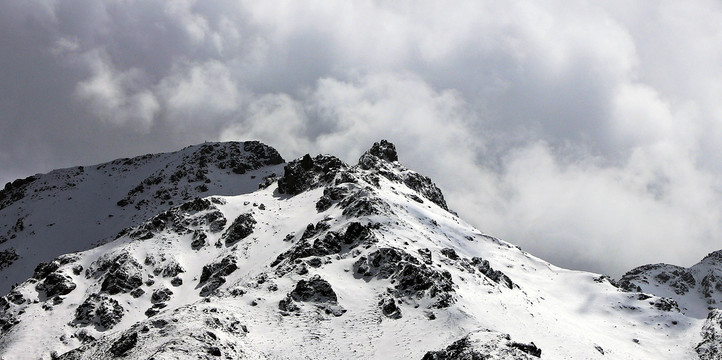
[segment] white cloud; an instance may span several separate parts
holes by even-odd
[[[109,61],[105,59],[102,53],[92,52],[86,55],[93,73],[91,77],[78,83],[76,90],[76,96],[82,101],[87,102],[92,112],[102,120],[110,122],[116,125],[125,125],[129,123],[143,132],[148,132],[155,116],[159,109],[158,101],[152,92],[146,89],[140,88],[138,84],[144,75],[140,69],[132,68],[121,72],[117,71]]]
[[[0,3],[0,45],[0,62],[0,124],[34,141],[0,133],[0,166],[15,174],[83,163],[103,161],[141,151],[170,151],[193,142],[215,139],[260,139],[278,148],[288,158],[316,152],[333,153],[352,163],[372,143],[383,137],[395,142],[404,163],[432,177],[443,187],[451,205],[483,230],[506,238],[558,264],[616,273],[644,262],[668,261],[687,266],[719,246],[722,161],[722,104],[718,101],[722,95],[722,5],[712,0],[612,2],[500,1],[397,1],[299,2],[279,1],[149,1],[29,0]],[[103,152],[86,152],[76,144],[102,144]],[[73,121],[91,134],[78,134],[62,126]],[[621,245],[626,251],[617,257],[604,256]]]

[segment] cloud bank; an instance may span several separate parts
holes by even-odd
[[[372,143],[384,137],[396,143],[403,163],[433,178],[444,191],[452,207],[483,231],[503,238],[557,265],[619,275],[637,264],[663,262],[689,266],[710,251],[722,249],[722,202],[720,178],[722,171],[722,102],[722,5],[711,0],[634,2],[488,1],[309,2],[273,1],[156,1],[25,0],[0,3],[0,182],[64,166],[93,163],[150,152],[169,151],[206,140],[261,140],[277,148],[288,158],[316,152],[334,153],[351,163]]]

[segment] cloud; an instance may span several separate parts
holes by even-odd
[[[621,2],[499,1],[399,1],[395,2],[179,1],[28,0],[0,3],[0,182],[62,166],[93,163],[147,152],[170,151],[206,140],[260,139],[276,147],[288,158],[316,152],[333,153],[352,163],[373,142],[385,137],[397,144],[403,162],[438,181],[454,209],[483,230],[507,239],[559,265],[616,274],[642,263],[665,261],[688,266],[719,246],[722,161],[721,142],[722,50],[718,45],[722,31],[722,5],[710,0]]]

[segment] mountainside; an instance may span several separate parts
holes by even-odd
[[[619,283],[620,287],[628,291],[642,292],[655,294],[673,299],[680,304],[680,310],[688,315],[696,317],[706,317],[709,311],[719,307],[722,302],[722,250],[708,254],[702,261],[689,268],[667,264],[653,264],[641,266],[631,270],[622,276]]]
[[[706,319],[681,312],[674,300],[645,293],[622,291],[607,276],[558,268],[503,241],[480,232],[450,211],[442,193],[431,180],[400,165],[394,145],[382,140],[361,156],[353,167],[330,155],[304,156],[285,165],[277,178],[246,179],[263,185],[255,192],[224,193],[227,188],[205,191],[209,196],[178,203],[137,225],[117,230],[113,240],[85,251],[63,255],[37,266],[31,276],[0,300],[0,359],[106,359],[110,358],[175,359],[179,358],[320,359],[662,359],[715,358],[719,353],[722,315],[714,309]],[[125,205],[129,218],[135,205]]]
[[[8,183],[0,193],[0,294],[6,294],[12,285],[29,278],[38,262],[48,261],[61,254],[88,249],[111,240],[122,229],[140,222],[173,206],[205,194],[234,195],[251,192],[257,189],[261,178],[282,170],[283,160],[276,150],[258,142],[231,143],[210,143],[188,147],[178,152],[140,156],[97,165],[57,170]]]

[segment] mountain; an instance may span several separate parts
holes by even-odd
[[[85,250],[110,241],[122,229],[138,223],[173,206],[205,194],[234,195],[252,192],[258,188],[259,179],[281,171],[284,161],[276,150],[258,142],[209,143],[189,147],[174,153],[152,154],[91,166],[81,166],[28,177],[6,184],[0,195],[0,294],[7,293],[12,285],[30,277],[36,265],[66,253]]]
[[[141,222],[118,231],[111,242],[99,239],[100,247],[63,255],[38,265],[31,276],[0,300],[0,359],[111,359],[243,358],[256,359],[539,359],[715,359],[721,353],[722,314],[714,308],[705,319],[681,311],[674,299],[622,289],[608,276],[559,268],[466,223],[448,208],[441,190],[430,179],[402,166],[394,145],[383,140],[375,144],[352,166],[330,155],[305,156],[285,164],[278,177],[252,179],[262,183],[257,191],[234,194],[206,191],[204,195],[173,206]],[[127,204],[128,217],[136,206]]]
[[[689,268],[667,264],[651,264],[638,267],[624,274],[619,282],[620,287],[628,291],[645,292],[667,297],[674,300],[680,305],[680,309],[683,313],[696,317],[705,317],[712,310],[719,307],[722,302],[722,250],[708,254],[698,263]]]

